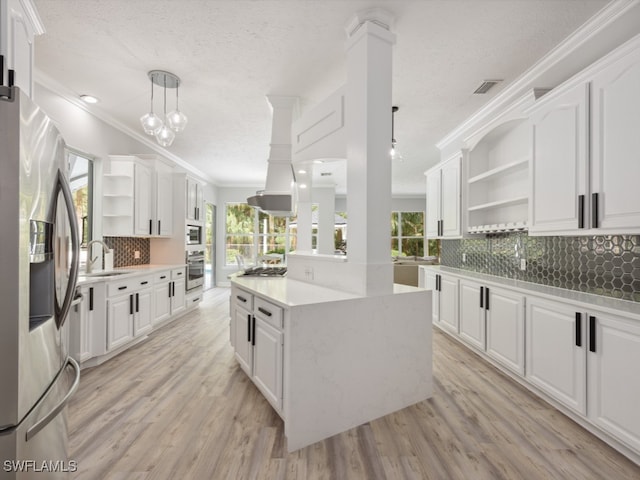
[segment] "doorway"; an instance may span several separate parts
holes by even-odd
[[[204,289],[205,290],[212,288],[216,285],[215,274],[215,242],[216,206],[207,202],[205,205],[206,214],[205,229],[205,266]]]

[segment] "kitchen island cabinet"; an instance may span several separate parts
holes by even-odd
[[[230,336],[238,362],[283,419],[288,451],[293,451],[426,399],[432,395],[432,368],[431,325],[424,313],[431,310],[431,294],[423,289],[395,284],[393,294],[366,297],[287,278],[267,278],[235,276],[232,280]]]

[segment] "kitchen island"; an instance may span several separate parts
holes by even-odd
[[[232,281],[230,335],[236,358],[241,366],[283,419],[288,451],[293,451],[426,399],[432,396],[432,340],[430,318],[432,292],[414,287],[396,284],[390,295],[362,296],[284,277],[255,277],[233,276]]]

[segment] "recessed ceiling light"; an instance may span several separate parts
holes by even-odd
[[[324,163],[324,161],[319,159],[313,160],[313,163],[316,164],[320,164]]]
[[[84,94],[79,97],[85,102],[89,104],[95,104],[99,102],[99,99],[91,95],[88,95]]]
[[[302,169],[298,170],[298,173],[301,174],[306,174],[307,172],[306,170]]]
[[[301,184],[300,183],[299,188],[304,189],[308,188],[307,187],[307,185],[305,184]]]

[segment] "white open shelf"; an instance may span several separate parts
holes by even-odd
[[[519,197],[501,200],[486,203],[469,207],[468,210],[469,212],[485,210],[498,208],[513,205],[522,204],[528,202],[528,196]]]
[[[526,167],[528,164],[530,158],[526,157],[504,165],[499,166],[475,176],[469,179],[468,182],[470,184],[486,180],[493,179],[501,175],[505,175],[514,171]]]

